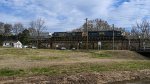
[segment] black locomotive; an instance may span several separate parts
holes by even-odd
[[[52,35],[52,37],[82,37],[82,32],[54,32]]]

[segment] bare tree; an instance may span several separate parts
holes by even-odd
[[[134,34],[134,38],[135,36],[136,38],[140,36],[142,39],[150,39],[149,35],[150,37],[150,23],[146,20],[144,20],[140,23],[136,23],[136,25],[132,26],[131,32],[133,36]]]
[[[73,29],[72,32],[82,32],[83,31],[83,27],[79,27],[81,28]]]
[[[13,26],[12,31],[14,35],[15,35],[17,40],[19,39],[19,36],[18,36],[20,32],[21,34],[24,29],[23,24],[21,23],[15,23]]]
[[[0,34],[1,36],[4,32],[4,23],[2,22],[0,22]]]
[[[148,40],[150,40],[150,23],[146,20],[144,20],[140,23],[135,23],[137,24],[133,26],[131,30],[131,36],[135,39],[140,39],[141,42],[138,44],[141,45],[140,43],[142,43],[142,45],[144,48],[145,49],[147,39]]]
[[[46,29],[45,22],[44,20],[40,18],[41,19],[38,19],[34,21],[30,22],[30,28],[36,29],[35,30],[34,34],[35,33],[34,35],[36,36],[37,42],[36,46],[39,47],[39,40],[42,38],[40,37],[42,32]]]
[[[13,26],[12,30],[15,35],[17,35],[23,31],[24,29],[23,24],[21,23],[15,23]]]
[[[8,38],[12,33],[11,34],[12,26],[11,24],[4,24],[3,28],[4,26],[4,30],[3,37],[4,35],[4,40],[10,40]]]
[[[108,22],[101,19],[96,19],[92,20],[89,20],[88,23],[88,30],[91,31],[101,31],[112,30],[111,24],[110,26],[108,23]],[[78,31],[82,32],[86,30],[86,23],[84,23],[82,27],[72,30],[74,31]],[[114,29],[117,30],[125,32],[123,31],[125,31],[124,28],[115,27]]]
[[[11,24],[4,24],[4,35],[8,36],[9,35],[11,34],[12,26]]]
[[[29,32],[31,37],[34,38],[36,35],[35,31],[36,33],[36,31],[33,27],[31,28],[32,27],[28,28]],[[31,25],[30,24],[30,26],[31,26]]]
[[[138,30],[136,26],[132,26],[131,33],[131,37],[134,39],[138,39],[140,35],[140,31]]]
[[[96,24],[95,25],[94,28],[98,31],[105,30],[109,30],[110,28],[109,24],[107,23],[108,22],[100,19],[96,19],[92,21]]]

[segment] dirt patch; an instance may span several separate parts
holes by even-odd
[[[150,78],[150,71],[148,68],[147,70],[131,71],[118,71],[118,72],[116,71],[96,73],[83,73],[72,75],[55,76],[38,76],[22,77],[1,77],[0,79],[0,83],[3,84],[105,84],[113,82],[120,81],[130,80],[139,79]]]

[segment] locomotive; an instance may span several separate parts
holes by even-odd
[[[82,32],[54,32],[52,35],[52,37],[82,37]]]

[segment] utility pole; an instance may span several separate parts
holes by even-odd
[[[143,44],[144,52],[145,50],[145,35],[146,31],[144,31],[144,38],[143,42],[144,40]]]
[[[128,45],[128,50],[130,50],[131,40],[130,36],[131,38],[131,34],[129,34],[128,39],[129,40]]]
[[[141,46],[140,43],[141,45],[141,39],[140,41],[141,37],[140,35],[139,38],[139,51]]]
[[[114,49],[114,24],[112,25],[113,29],[113,51]]]
[[[87,35],[86,42],[86,48],[88,51],[88,18],[84,19],[86,20],[86,35],[87,33],[86,37]]]

